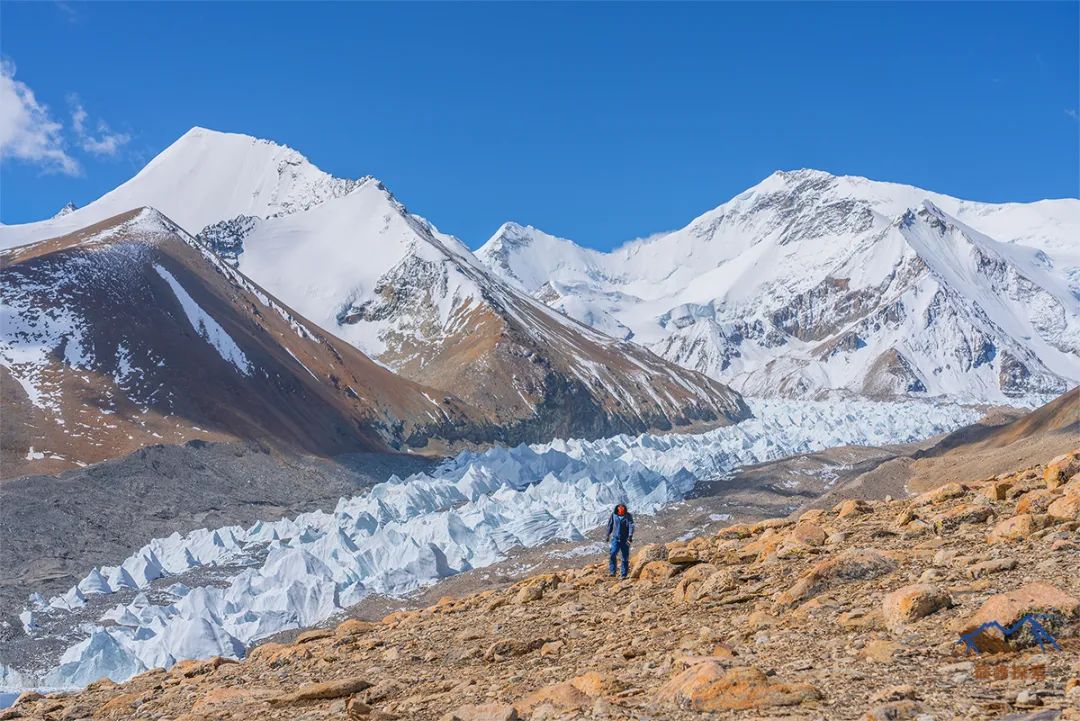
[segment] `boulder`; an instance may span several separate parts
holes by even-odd
[[[718,570],[716,566],[710,563],[701,563],[691,567],[680,575],[673,593],[676,603],[688,603],[697,599],[702,582]]]
[[[371,687],[372,684],[362,677],[349,677],[330,681],[311,683],[303,686],[293,692],[269,699],[270,705],[285,705],[307,701],[326,700],[347,697]]]
[[[638,576],[641,580],[662,580],[670,578],[676,575],[680,570],[678,566],[665,560],[657,560],[646,563],[641,569]]]
[[[589,671],[570,680],[570,684],[588,696],[597,697],[607,693],[614,693],[619,691],[621,687],[621,683],[609,674],[606,675],[596,671]]]
[[[716,598],[738,588],[739,583],[737,574],[731,569],[722,569],[713,573],[703,580],[697,589],[694,600]]]
[[[538,707],[548,707],[557,711],[573,711],[581,709],[592,704],[592,698],[570,682],[565,682],[544,687],[527,695],[515,703],[514,707],[518,713],[527,716],[531,715]]]
[[[960,483],[951,482],[916,496],[912,501],[912,505],[918,507],[939,505],[946,502],[966,495],[967,491]]]
[[[858,549],[848,551],[818,563],[801,576],[791,587],[778,596],[777,603],[782,606],[791,606],[802,602],[835,585],[858,580],[866,580],[878,577],[893,571],[898,566],[894,560],[881,552],[871,549]]]
[[[520,588],[513,598],[511,603],[515,605],[524,605],[542,599],[544,594],[544,588],[542,584],[538,583],[527,584]]]
[[[1002,501],[1006,500],[1008,492],[1011,488],[1013,484],[1011,480],[997,480],[986,483],[979,490],[980,494],[993,501]]]
[[[692,565],[700,562],[700,556],[698,551],[688,544],[682,543],[677,544],[670,544],[667,548],[667,556],[666,560],[670,563],[681,565]]]
[[[877,639],[867,642],[858,653],[858,658],[871,662],[878,663],[890,663],[895,655],[903,648],[900,643],[886,639]]]
[[[1047,465],[1043,474],[1043,479],[1047,489],[1053,490],[1066,484],[1072,476],[1080,472],[1080,451],[1074,451],[1054,458]]]
[[[566,646],[565,641],[558,640],[548,642],[542,645],[539,650],[540,657],[553,656],[558,656],[563,651]]]
[[[1051,503],[1047,509],[1047,515],[1055,522],[1080,521],[1080,493],[1064,495]]]
[[[871,513],[873,509],[866,501],[859,499],[848,499],[838,504],[833,508],[838,518],[844,518]]]
[[[825,509],[817,508],[812,508],[801,514],[797,520],[799,522],[819,523],[824,522],[828,514],[828,513]]]
[[[346,638],[366,633],[378,627],[378,624],[372,622],[355,619],[350,619],[343,622],[336,627],[334,631],[334,635],[339,638]]]
[[[1022,496],[1016,505],[1016,514],[1039,514],[1046,513],[1048,507],[1058,496],[1057,492],[1045,489],[1036,489]]]
[[[995,514],[993,509],[988,505],[969,503],[954,508],[936,515],[931,519],[935,530],[939,533],[954,530],[964,524],[971,524],[984,523]]]
[[[1006,571],[1014,569],[1017,565],[1015,558],[1001,558],[980,562],[968,567],[964,573],[970,578],[975,579]]]
[[[667,547],[662,544],[647,544],[634,553],[630,560],[630,572],[629,574],[631,578],[639,578],[642,570],[647,563],[660,560],[666,560],[667,554]]]
[[[697,664],[673,676],[659,691],[657,700],[700,712],[766,708],[781,706],[792,706],[821,698],[820,693],[810,684],[789,684],[777,682],[756,667],[739,667],[727,669],[718,663],[711,661]]]
[[[303,644],[332,637],[335,631],[328,629],[312,629],[301,633],[296,637],[295,644]]]
[[[827,538],[827,533],[818,524],[808,521],[801,521],[794,526],[790,532],[789,537],[794,540],[807,546],[814,547],[823,546]]]
[[[1023,513],[1000,521],[990,532],[987,536],[987,543],[995,543],[1021,540],[1027,538],[1048,525],[1046,516]]]
[[[886,624],[891,628],[895,629],[929,615],[943,608],[948,608],[953,604],[949,595],[937,587],[929,584],[913,584],[896,589],[883,598],[882,611]]]

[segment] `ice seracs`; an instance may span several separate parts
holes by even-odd
[[[182,658],[242,654],[244,645],[282,630],[314,624],[372,593],[401,594],[458,572],[493,564],[517,546],[534,546],[553,539],[579,539],[603,522],[613,504],[622,500],[644,516],[685,497],[698,481],[720,479],[738,466],[842,444],[884,445],[921,439],[974,420],[978,414],[973,410],[916,403],[755,401],[753,419],[698,435],[620,436],[593,441],[559,440],[547,444],[462,453],[433,471],[379,484],[363,495],[341,499],[333,511],[308,513],[292,518],[154,539],[115,568],[99,569],[38,613],[61,614],[85,605],[87,596],[117,590],[116,578],[138,589],[162,588],[166,577],[202,567],[248,565],[224,578],[225,586],[182,587],[156,603],[139,593],[133,601],[110,609],[85,639],[69,648],[45,683],[62,686],[80,685],[104,675],[120,680],[144,668],[169,665]]]

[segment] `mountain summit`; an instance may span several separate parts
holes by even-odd
[[[964,201],[912,187],[808,170],[777,173],[677,231],[627,244],[609,253],[595,252],[529,227],[517,226],[510,243],[505,225],[476,254],[494,272],[523,291],[590,325],[644,344],[662,356],[752,394],[818,397],[837,394],[945,396],[972,401],[1004,402],[1059,393],[1080,381],[1080,253],[1074,239],[1080,236],[1080,200],[997,205]]]
[[[311,208],[328,199],[345,195],[362,181],[336,178],[321,170],[292,148],[242,134],[224,133],[195,126],[149,162],[137,175],[90,204],[47,221],[18,225],[0,226],[0,247],[11,247],[71,232],[133,209],[144,206],[156,208],[193,236],[212,223],[242,215],[265,217],[277,216]]]

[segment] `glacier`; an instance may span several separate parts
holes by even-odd
[[[721,479],[740,466],[840,445],[882,445],[920,440],[977,420],[980,413],[972,408],[918,402],[834,402],[751,400],[754,418],[699,434],[617,436],[594,441],[572,440],[462,453],[429,472],[385,481],[362,495],[340,499],[333,512],[318,511],[250,526],[199,530],[152,540],[116,566],[96,568],[67,592],[46,602],[38,596],[21,617],[27,632],[33,635],[40,615],[65,614],[84,606],[89,596],[136,588],[136,597],[81,628],[82,637],[39,682],[52,687],[79,687],[104,676],[119,681],[152,667],[168,667],[180,660],[215,656],[242,657],[248,645],[278,632],[317,624],[372,593],[402,595],[454,574],[496,563],[515,547],[532,547],[555,539],[578,540],[603,522],[615,502],[626,502],[637,514],[648,515],[684,498],[698,481]],[[226,585],[194,588],[176,582],[150,600],[147,590],[157,580],[212,566],[226,573]]]

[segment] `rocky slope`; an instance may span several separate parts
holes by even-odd
[[[0,270],[4,314],[0,350],[0,376],[4,405],[0,433],[4,477],[55,472],[120,456],[147,445],[202,440],[262,439],[323,456],[354,450],[384,451],[418,446],[438,450],[483,423],[459,399],[398,377],[305,320],[222,261],[160,213],[147,209],[126,213],[65,236],[2,252]]]
[[[599,564],[532,577],[501,590],[442,600],[423,610],[395,612],[380,622],[346,621],[334,629],[308,631],[289,644],[264,643],[240,663],[217,659],[179,663],[169,671],[149,671],[121,685],[102,680],[77,694],[24,695],[2,718],[307,719],[438,719],[470,721],[571,718],[762,719],[951,719],[1039,718],[1080,719],[1080,577],[1074,572],[1080,552],[1080,451],[1041,466],[986,479],[947,484],[913,498],[872,502],[851,500],[793,517],[725,528],[716,535],[638,549],[629,581],[611,580]],[[1007,627],[1034,612],[1056,641],[1040,648],[1030,630],[1005,637],[983,624],[995,621]],[[968,651],[963,635],[981,651]]]
[[[777,173],[679,230],[601,253],[528,227],[506,223],[476,254],[495,274],[568,315],[614,335],[629,338],[686,367],[693,368],[749,394],[818,397],[829,395],[938,396],[981,402],[1007,402],[1060,393],[1080,382],[1080,258],[1074,241],[1080,231],[1080,201],[1071,199],[999,205],[963,201],[911,187],[806,170]]]

